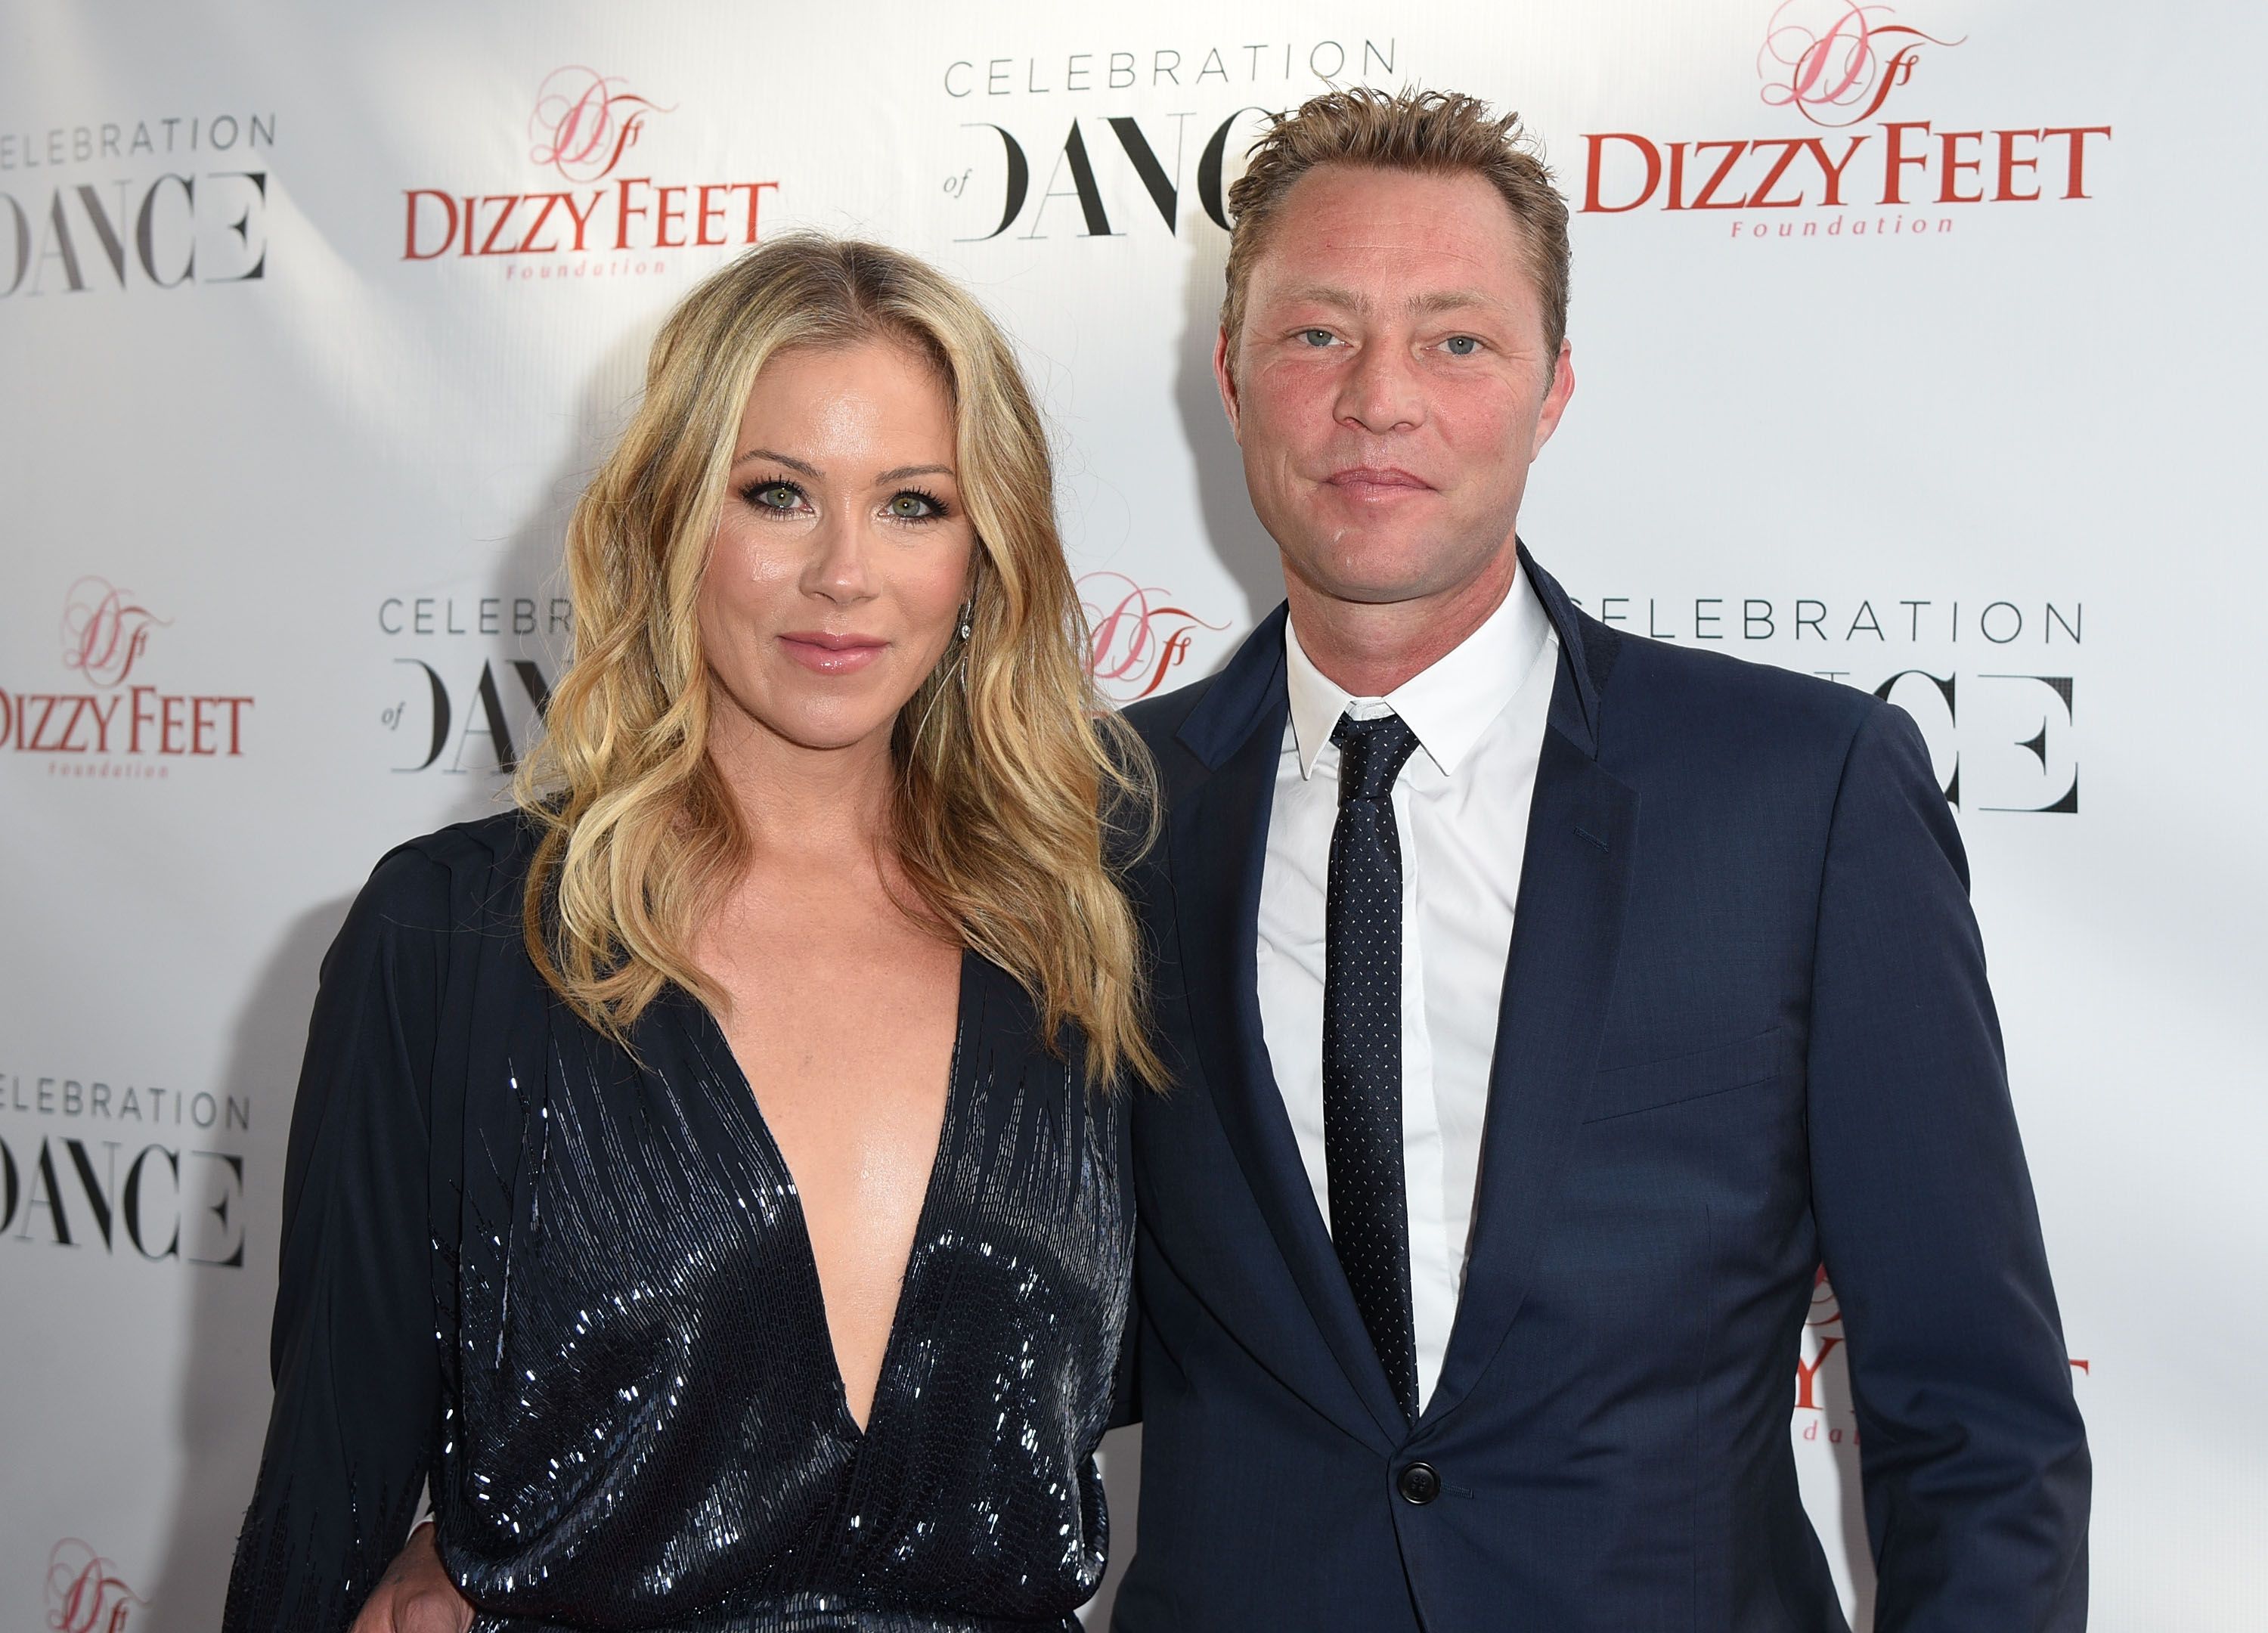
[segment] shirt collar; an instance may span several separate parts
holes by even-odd
[[[1286,680],[1292,727],[1303,778],[1312,776],[1316,761],[1343,715],[1351,707],[1381,704],[1404,720],[1441,772],[1451,776],[1522,686],[1549,635],[1548,619],[1524,572],[1520,572],[1497,609],[1458,646],[1381,699],[1356,697],[1323,674],[1304,651],[1291,619],[1285,622]]]

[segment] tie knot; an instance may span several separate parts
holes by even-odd
[[[1361,720],[1344,715],[1332,732],[1332,741],[1342,752],[1338,794],[1342,804],[1353,799],[1381,799],[1388,796],[1405,763],[1419,745],[1415,733],[1397,714]]]

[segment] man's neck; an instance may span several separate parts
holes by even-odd
[[[1517,553],[1508,549],[1473,580],[1441,594],[1398,602],[1372,603],[1348,601],[1327,595],[1287,571],[1285,583],[1292,622],[1302,649],[1322,673],[1354,697],[1384,697],[1462,644],[1501,605],[1517,579]]]

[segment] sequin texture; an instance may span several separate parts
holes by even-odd
[[[846,1407],[794,1182],[719,1030],[695,999],[673,989],[642,1016],[628,1054],[581,1026],[551,1000],[508,941],[473,933],[461,894],[444,933],[432,1100],[437,1122],[452,1113],[449,1073],[461,1066],[461,1152],[431,1239],[438,1414],[424,1453],[445,1563],[494,1633],[626,1628],[711,1632],[1070,1629],[1102,1574],[1108,1522],[1093,1453],[1108,1420],[1130,1276],[1131,1217],[1122,1182],[1123,1103],[1087,1089],[1075,1037],[1060,1055],[1042,1048],[1034,1007],[1016,982],[974,953],[964,957],[952,1078],[940,1139],[865,1431]],[[286,1416],[333,1413],[351,1357],[330,1357],[328,1394],[311,1404],[279,1382],[277,1416],[232,1588],[230,1628],[342,1626],[392,1547],[296,1526],[309,1497],[349,1502],[359,1475],[277,1453]],[[461,1030],[448,1017],[467,964],[475,966]],[[379,1453],[353,1458],[373,1475],[401,1478]],[[328,1588],[351,1570],[364,1585],[348,1596]]]

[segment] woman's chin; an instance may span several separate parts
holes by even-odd
[[[791,747],[815,752],[841,752],[879,741],[886,747],[898,709],[864,708],[850,710],[838,707],[783,710],[759,719],[758,724],[775,738]]]
[[[712,747],[732,758],[744,743],[768,739],[779,745],[814,751],[841,751],[870,742],[879,735],[884,744],[903,702],[887,673],[870,672],[854,676],[821,677],[784,666],[769,674],[742,678],[713,670]]]

